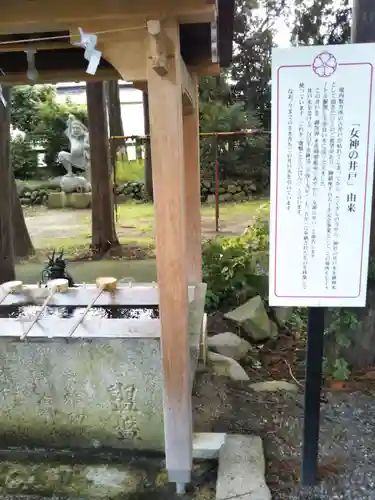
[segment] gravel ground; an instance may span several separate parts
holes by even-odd
[[[199,431],[242,433],[259,435],[263,438],[267,463],[267,481],[275,500],[295,500],[299,499],[322,500],[375,500],[375,402],[373,394],[360,392],[329,392],[325,394],[327,402],[322,404],[321,420],[319,486],[312,491],[303,491],[299,484],[300,459],[302,440],[303,408],[303,395],[286,393],[255,393],[249,387],[249,383],[235,383],[208,373],[203,373],[198,376],[194,397],[195,411],[195,428]]]

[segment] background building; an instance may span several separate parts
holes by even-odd
[[[133,88],[131,84],[123,81],[119,81],[120,97],[121,110],[124,133],[126,135],[144,135],[144,123],[143,106],[142,93],[140,90]],[[56,84],[57,101],[63,103],[68,99],[73,103],[86,105],[86,87],[85,82],[66,82]]]

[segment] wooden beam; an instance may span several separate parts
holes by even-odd
[[[143,81],[147,79],[147,43],[146,39],[142,41],[126,43],[107,41],[98,44],[98,49],[102,51],[104,58],[116,68],[122,79],[129,81]]]
[[[155,215],[157,271],[160,294],[161,343],[164,375],[164,411],[166,464],[170,482],[185,483],[190,481],[192,462],[192,414],[188,320],[186,226],[184,186],[184,165],[181,88],[182,82],[178,22],[174,20],[164,24],[166,31],[174,43],[175,50],[174,58],[170,60],[168,75],[164,78],[155,72],[151,60],[148,60],[148,88],[150,119]]]
[[[133,81],[132,83],[133,87],[146,93],[148,92],[148,87],[147,80],[143,81]]]
[[[196,95],[195,97],[196,89],[195,82],[189,72],[183,60],[181,59],[182,88],[182,95],[184,111],[184,114],[188,114],[189,112],[193,112],[196,104]]]
[[[113,80],[121,79],[120,74],[114,69],[99,69],[95,75],[88,75],[84,69],[80,70],[73,70],[65,69],[67,70],[45,71],[39,71],[39,78],[36,83],[50,84],[62,82],[81,81]],[[30,85],[30,81],[27,77],[26,72],[20,73],[9,73],[5,75],[0,75],[0,84],[23,85]]]
[[[183,121],[184,145],[185,173],[185,190],[186,212],[187,242],[187,254],[188,276],[189,284],[197,284],[202,282],[202,252],[201,229],[201,205],[200,182],[200,161],[199,138],[199,108],[198,85],[198,77],[195,75],[191,77],[194,88],[193,96],[194,100],[194,105],[191,112],[184,114]]]
[[[158,20],[150,20],[147,22],[148,34],[148,57],[154,70],[161,76],[165,76],[168,72],[168,56],[174,52],[172,42],[167,37],[161,26],[161,22]]]
[[[26,49],[34,49],[38,51],[43,50],[48,50],[69,49],[76,48],[68,41],[61,40],[63,41],[53,42],[43,41],[37,42],[30,42],[16,43],[0,44],[0,53],[17,52],[22,52]]]
[[[221,65],[217,63],[213,63],[210,61],[203,61],[198,64],[193,64],[188,66],[190,73],[194,73],[198,76],[215,76],[219,75],[221,70],[220,66]]]
[[[2,0],[1,5],[0,33],[20,33],[61,30],[80,25],[86,21],[96,19],[110,21],[115,21],[132,18],[137,23],[143,20],[168,16],[174,16],[184,22],[200,23],[205,22],[213,22],[217,14],[217,8],[215,2],[208,2],[204,0],[187,0],[179,2],[172,0],[141,0],[135,1],[101,0],[89,1],[65,0],[57,3],[50,0],[31,1],[27,0]]]

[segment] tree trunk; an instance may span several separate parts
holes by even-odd
[[[119,88],[119,84],[118,80],[111,80],[106,82],[106,96],[108,112],[108,116],[110,136],[123,136],[124,134],[121,112],[121,106]],[[112,168],[115,168],[116,160],[116,152],[119,146],[124,141],[116,140],[111,140],[111,164]]]
[[[114,217],[113,192],[109,164],[108,137],[108,130],[106,114],[104,86],[102,82],[87,82],[86,88],[89,125],[89,131],[91,154],[91,174],[92,196],[92,248],[96,251],[100,253],[106,252],[113,246],[118,244],[115,228]]]
[[[18,194],[14,173],[12,171],[12,187],[13,203],[12,216],[13,232],[14,256],[20,258],[26,258],[35,253],[35,251],[26,225],[21,203]]]
[[[145,149],[144,168],[145,189],[147,196],[151,199],[153,199],[152,169],[151,148],[151,142],[148,138],[145,143],[144,151]],[[148,97],[147,93],[143,92],[143,103],[144,117],[145,131],[145,135],[150,135],[149,107]]]
[[[14,251],[13,240],[12,213],[12,176],[10,158],[10,116],[9,105],[5,108],[0,101],[0,284],[15,279]],[[10,101],[10,93],[9,88],[3,87],[3,95],[8,104]]]

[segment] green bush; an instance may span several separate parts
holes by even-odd
[[[29,141],[25,140],[25,138],[20,135],[12,138],[10,145],[11,165],[13,170],[16,177],[21,179],[34,177],[36,173],[37,169],[37,151],[33,149]]]
[[[30,178],[35,177],[37,165],[35,153],[35,163],[30,161],[30,152],[33,146],[45,151],[45,162],[48,166],[43,171],[53,176],[65,173],[64,168],[57,163],[57,153],[62,150],[69,150],[69,141],[65,134],[66,124],[69,114],[73,115],[87,126],[87,113],[86,106],[75,105],[71,103],[60,104],[56,102],[56,89],[49,85],[36,85],[34,86],[17,86],[12,89],[11,96],[11,121],[13,128],[22,131],[25,135],[22,145],[18,139],[11,152],[13,162],[13,155],[17,156],[15,163],[20,171],[16,173],[17,176]]]
[[[116,185],[131,181],[142,181],[144,178],[144,161],[140,160],[126,161],[118,160],[116,163]]]
[[[268,286],[268,248],[269,244],[268,225],[264,220],[258,219],[241,236],[233,238],[220,237],[209,240],[203,244],[203,281],[207,283],[207,297],[206,308],[210,311],[222,308],[227,309],[242,302],[251,296],[259,294],[266,298]]]

